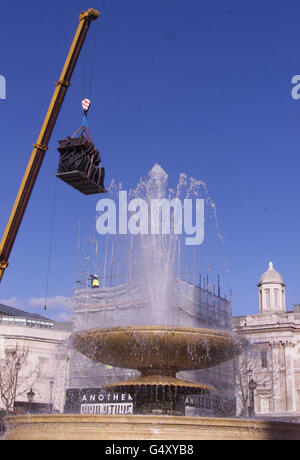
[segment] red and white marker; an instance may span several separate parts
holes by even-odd
[[[89,99],[83,99],[82,102],[82,107],[85,112],[87,112],[90,106],[91,102]]]

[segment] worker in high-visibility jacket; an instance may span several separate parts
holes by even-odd
[[[100,286],[100,284],[99,279],[97,275],[90,275],[91,277],[91,284],[92,288],[99,288]]]

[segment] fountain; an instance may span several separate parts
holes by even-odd
[[[215,386],[194,378],[190,379],[182,378],[182,373],[198,370],[211,369],[229,362],[242,351],[245,342],[231,332],[231,304],[219,294],[211,294],[207,285],[205,290],[180,279],[179,249],[182,236],[173,231],[162,235],[156,222],[151,220],[155,233],[145,232],[136,236],[134,249],[132,234],[129,238],[130,249],[128,278],[125,283],[107,288],[78,290],[75,297],[74,333],[72,337],[73,346],[88,361],[127,370],[136,370],[134,378],[127,375],[120,380],[101,382],[101,396],[112,393],[124,401],[129,397],[135,403],[135,411],[102,415],[97,409],[101,404],[88,406],[81,414],[74,414],[8,417],[10,429],[6,439],[103,439],[107,440],[128,439],[162,439],[185,440],[208,439],[300,439],[300,434],[296,424],[213,417],[187,416],[185,404],[187,400],[194,397],[199,399],[214,416],[213,402],[218,392]],[[203,183],[192,179],[189,183],[183,174],[175,191],[167,188],[167,174],[156,164],[146,179],[142,180],[136,189],[130,193],[130,198],[139,200],[138,205],[166,197],[170,200],[179,199],[184,189],[184,199],[199,197],[199,187],[205,192],[206,217],[210,212],[215,220],[215,207]],[[176,221],[175,210],[170,219],[174,230]],[[203,293],[207,301],[204,305]]]
[[[83,354],[97,361],[107,364],[123,368],[137,369],[142,375],[138,378],[110,383],[105,387],[117,393],[128,393],[134,396],[135,401],[140,400],[140,408],[148,407],[148,412],[153,413],[153,410],[170,415],[184,415],[184,403],[179,411],[180,400],[190,395],[199,395],[204,396],[211,406],[211,400],[214,388],[200,383],[188,381],[176,378],[176,372],[198,369],[216,365],[231,358],[241,350],[241,343],[226,332],[195,328],[162,326],[138,326],[133,327],[104,329],[95,329],[74,335],[74,346]],[[163,389],[164,397],[156,392]],[[156,395],[154,401],[152,395]],[[209,347],[209,354],[206,352]]]

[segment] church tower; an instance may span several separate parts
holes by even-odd
[[[267,270],[263,274],[260,279],[258,284],[259,294],[259,312],[263,313],[286,312],[285,293],[285,284],[281,275],[274,268],[271,261]]]

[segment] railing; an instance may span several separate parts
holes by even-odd
[[[53,323],[48,321],[29,318],[12,317],[8,317],[2,316],[4,317],[0,317],[0,325],[11,326],[19,326],[35,328],[40,328],[53,329]]]

